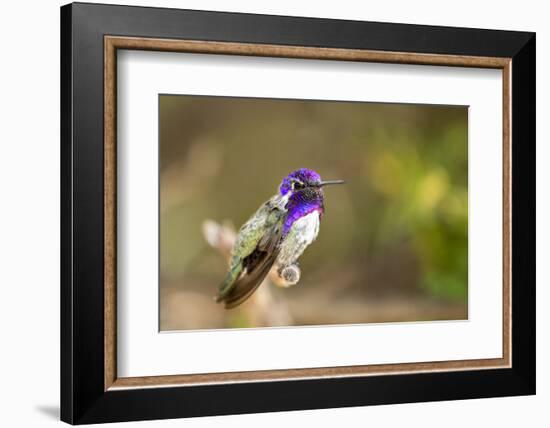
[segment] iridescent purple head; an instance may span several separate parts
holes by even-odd
[[[288,214],[284,227],[284,235],[288,232],[294,221],[314,211],[318,211],[321,215],[324,211],[324,196],[322,186],[330,184],[338,184],[345,183],[341,180],[322,181],[320,175],[314,171],[306,168],[302,168],[288,174],[283,180],[279,188],[280,194],[288,197],[288,202],[286,206],[288,210]]]
[[[316,172],[312,170],[306,168],[302,168],[292,172],[285,177],[282,182],[279,189],[282,196],[284,196],[290,191],[300,190],[301,189],[309,186],[314,187],[320,187],[321,179],[320,175]]]

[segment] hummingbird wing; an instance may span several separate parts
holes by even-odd
[[[233,308],[239,305],[251,296],[269,272],[275,261],[279,252],[284,219],[286,215],[286,209],[282,208],[278,195],[263,205],[240,230],[234,249],[230,270],[221,286],[216,300],[219,302],[224,301],[226,309]]]
[[[280,239],[280,233],[273,235],[268,241],[267,246],[270,248],[265,248],[260,245],[246,258],[243,261],[244,270],[233,286],[231,290],[224,298],[225,307],[228,309],[233,308],[239,305],[249,298],[260,285],[273,266],[279,252],[278,245],[273,245],[278,243]]]

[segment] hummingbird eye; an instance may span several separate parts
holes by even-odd
[[[304,188],[306,186],[300,181],[296,180],[292,182],[292,189],[295,190],[299,190]]]

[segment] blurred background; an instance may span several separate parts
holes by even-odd
[[[160,95],[160,330],[170,330],[354,323],[467,319],[468,263],[467,107],[188,96]],[[253,298],[238,308],[228,311],[212,300],[227,270],[227,253],[235,232],[262,203],[276,192],[282,178],[290,172],[301,167],[313,168],[325,179],[346,179],[347,185],[325,188],[325,210],[319,236],[300,258],[301,281],[291,288],[279,288],[268,278]]]

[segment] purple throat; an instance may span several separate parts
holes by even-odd
[[[289,201],[288,209],[288,213],[283,227],[283,236],[287,235],[295,221],[312,212],[317,210],[321,215],[323,212],[323,206],[322,202],[317,202],[299,203],[291,205],[291,201]]]

